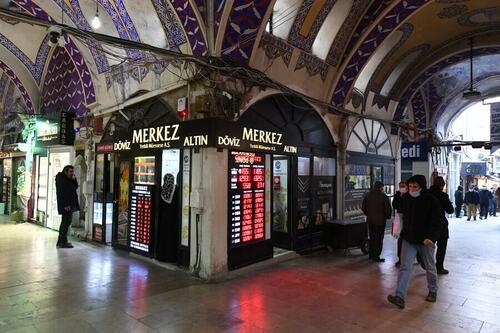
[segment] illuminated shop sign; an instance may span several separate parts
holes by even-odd
[[[149,247],[151,236],[151,223],[152,197],[153,187],[148,185],[134,185],[132,189],[130,215],[130,247],[145,252],[149,252]]]
[[[229,191],[230,199],[229,221],[230,225],[230,243],[232,247],[256,241],[264,240],[265,234],[265,211],[266,207],[265,192],[266,188],[265,173],[265,154],[238,152],[233,151],[230,153],[229,174],[229,181],[230,187]]]
[[[298,152],[297,145],[288,144],[284,134],[275,131],[247,126],[243,126],[237,123],[218,119],[203,119],[201,120],[187,121],[176,124],[135,129],[131,132],[116,135],[113,142],[106,142],[97,146],[97,152],[109,152],[109,144],[113,145],[112,151],[122,151],[152,149],[212,147],[250,151],[275,153],[294,154]]]

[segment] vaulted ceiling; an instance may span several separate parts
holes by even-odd
[[[400,120],[410,111],[417,126],[423,129],[439,122],[441,118],[452,119],[447,108],[466,86],[469,37],[474,36],[474,52],[478,68],[475,80],[479,87],[486,79],[489,93],[494,90],[496,75],[487,75],[492,61],[496,63],[500,44],[500,3],[495,0],[212,0],[212,7],[206,0],[11,0],[0,0],[0,6],[20,11],[45,20],[60,22],[88,31],[93,30],[90,24],[98,5],[102,26],[96,32],[199,56],[211,53],[229,61],[263,70],[272,78],[313,97],[361,112],[367,112],[371,109],[382,110],[381,117]],[[42,108],[62,107],[83,113],[109,91],[115,77],[109,75],[125,56],[131,65],[130,75],[120,79],[137,81],[137,89],[146,76],[165,72],[166,64],[149,59],[150,55],[140,50],[110,48],[95,42],[88,42],[66,35],[64,49],[52,47],[48,43],[46,29],[4,18],[0,22],[0,106],[4,112],[20,105],[29,112],[36,112]],[[214,18],[214,31],[207,31],[208,18]],[[6,101],[6,89],[14,90],[13,98]],[[65,91],[74,92],[69,96],[63,96]],[[208,8],[214,9],[208,16]]]

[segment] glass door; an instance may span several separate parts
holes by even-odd
[[[114,210],[114,190],[115,186],[114,181],[114,154],[98,154],[96,158],[95,188],[93,202],[94,211],[93,226],[93,239],[100,242],[111,243],[112,237],[112,225]]]
[[[58,230],[61,222],[61,217],[58,212],[57,205],[57,195],[55,179],[57,173],[62,172],[63,167],[70,164],[71,156],[70,152],[58,152],[56,153],[50,153],[49,158],[49,177],[48,200],[48,206],[47,227],[53,229]]]
[[[126,248],[129,244],[129,237],[130,215],[129,211],[130,205],[130,189],[131,167],[131,162],[129,158],[125,158],[122,156],[118,155],[116,163],[118,175],[117,180],[115,195],[116,200],[115,203],[115,214],[114,221],[116,221],[113,228],[113,245]]]
[[[290,179],[290,157],[282,155],[273,155],[273,170],[272,193],[272,235],[273,245],[277,247],[287,248],[287,249],[291,248],[291,238],[290,234],[291,226],[290,204],[291,197],[289,189]]]

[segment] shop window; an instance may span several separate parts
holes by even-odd
[[[135,157],[135,162],[134,167],[135,165],[134,178],[134,183],[138,184],[153,185],[155,184],[155,156],[146,156],[144,157]]]
[[[314,193],[313,198],[314,226],[317,227],[322,225],[328,221],[332,221],[335,217],[335,203],[334,199],[335,189],[335,178],[336,172],[335,159],[331,158],[318,157],[314,157],[313,170],[313,183]]]
[[[305,233],[308,228],[309,228],[311,215],[311,177],[310,179],[311,159],[308,157],[298,157],[297,172],[298,170],[297,185],[297,205],[298,203],[297,212],[297,227],[298,233]]]

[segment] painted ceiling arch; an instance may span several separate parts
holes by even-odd
[[[35,113],[33,103],[30,96],[28,92],[21,81],[13,70],[5,63],[0,59],[0,68],[3,72],[10,80],[14,84],[21,95],[25,105],[28,112],[33,113]]]

